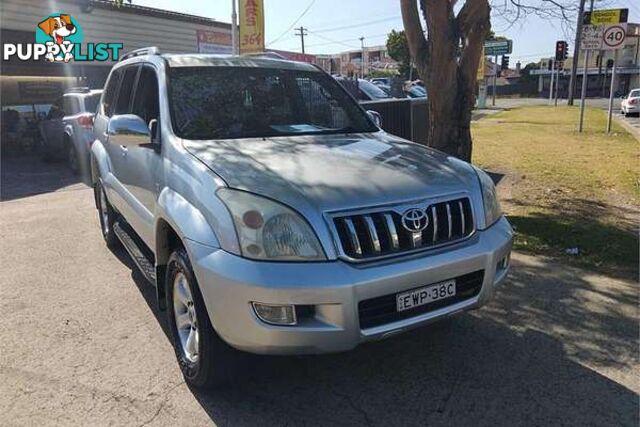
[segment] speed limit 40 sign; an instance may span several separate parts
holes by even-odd
[[[621,48],[624,44],[626,37],[627,28],[627,24],[626,23],[622,24],[617,24],[605,27],[602,38],[602,50],[611,50]]]
[[[627,23],[616,23],[618,24],[598,25],[583,25],[582,28],[581,49],[586,50],[614,50],[623,47],[626,38],[627,28]]]

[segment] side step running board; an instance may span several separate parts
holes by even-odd
[[[125,230],[118,221],[113,225],[113,229],[116,235],[123,245],[145,278],[154,286],[156,285],[156,280],[155,267],[144,254],[134,240]]]

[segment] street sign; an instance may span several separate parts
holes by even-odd
[[[609,50],[618,49],[622,47],[624,43],[626,36],[626,23],[624,24],[620,24],[614,25],[607,27],[603,34],[603,50]]]
[[[512,40],[490,40],[484,42],[484,54],[487,56],[495,56],[511,54],[512,52]]]
[[[613,9],[599,10],[589,11],[584,13],[583,24],[590,25],[608,25],[622,23],[626,23],[628,19],[628,9],[624,8],[625,9]]]
[[[583,50],[614,50],[623,47],[626,37],[627,27],[627,23],[618,23],[620,24],[597,25],[583,25],[582,28],[581,42],[580,47]]]

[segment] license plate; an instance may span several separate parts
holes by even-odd
[[[397,311],[400,312],[437,301],[455,296],[456,292],[456,284],[455,280],[449,280],[447,281],[427,286],[403,293],[397,295]]]

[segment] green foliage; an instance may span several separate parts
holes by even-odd
[[[392,70],[372,70],[368,75],[367,77],[371,78],[382,77],[393,77],[398,75],[398,73]]]
[[[537,76],[533,75],[532,76],[530,72],[533,70],[536,70],[540,68],[540,67],[539,63],[533,63],[533,62],[525,65],[525,66],[521,71],[521,75],[520,80],[523,81],[529,81],[536,80]]]
[[[400,31],[392,30],[389,34],[386,44],[387,50],[390,57],[399,63],[399,74],[406,79],[412,78],[414,79],[418,78],[418,74],[415,68],[411,64],[411,59],[407,40],[404,31]]]

